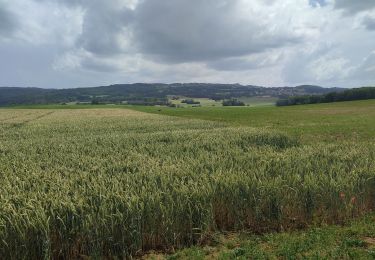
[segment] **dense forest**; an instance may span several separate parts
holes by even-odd
[[[320,95],[314,95],[292,96],[285,99],[281,99],[276,102],[277,106],[284,106],[299,105],[306,104],[327,103],[345,101],[362,100],[371,99],[375,99],[375,87],[365,87],[361,88],[351,89],[339,92],[331,92],[326,94]]]
[[[150,105],[150,101],[165,103],[165,99],[169,96],[183,96],[189,98],[208,98],[216,100],[224,100],[242,97],[267,96],[282,98],[286,98],[290,96],[313,95],[318,95],[328,93],[334,91],[341,91],[344,89],[336,88],[324,88],[317,86],[306,85],[295,87],[275,87],[269,88],[258,86],[234,84],[226,84],[184,83],[164,84],[155,83],[153,84],[135,83],[137,84],[124,84],[85,88],[57,89],[27,88],[0,87],[0,106],[31,104],[50,104],[74,102],[109,103],[121,103],[125,101],[128,103],[138,104],[146,102]]]

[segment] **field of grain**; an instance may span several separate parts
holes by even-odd
[[[366,141],[351,140],[336,142],[305,142],[296,136],[269,127],[231,126],[225,123],[150,114],[124,109],[5,109],[0,111],[0,222],[0,259],[37,258],[74,258],[87,256],[100,257],[124,257],[141,254],[151,249],[164,250],[192,245],[202,242],[209,233],[219,231],[247,231],[257,233],[303,228],[312,223],[339,223],[371,211],[375,206],[375,143]]]

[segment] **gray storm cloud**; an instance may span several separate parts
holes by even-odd
[[[132,11],[126,8],[119,8],[121,9],[114,8],[105,4],[99,4],[94,7],[96,8],[91,7],[86,10],[86,14],[84,18],[82,33],[77,41],[77,45],[92,53],[100,55],[111,55],[120,53],[124,51],[122,47],[121,35],[126,34],[126,27],[132,19],[133,15]]]
[[[367,16],[363,19],[363,23],[368,30],[374,30],[375,32],[375,17]]]
[[[5,5],[0,2],[0,39],[3,38],[8,38],[16,29],[17,25],[17,21],[11,11],[7,9]]]
[[[166,0],[162,1],[150,0],[141,0],[134,10],[124,7],[119,7],[119,1],[112,1],[106,2],[100,1],[66,0],[58,2],[70,5],[81,5],[85,11],[82,34],[77,41],[77,47],[98,55],[109,55],[129,51],[125,48],[132,47],[132,51],[138,52],[160,62],[175,63],[197,61],[208,61],[245,55],[261,52],[271,48],[276,48],[301,41],[301,36],[290,31],[272,26],[255,13],[246,14],[239,12],[241,8],[241,1],[235,0],[209,0],[203,1],[193,0]],[[273,1],[269,1],[265,4],[272,5]],[[123,42],[128,42],[125,47]]]
[[[134,32],[137,45],[143,53],[155,56],[160,60],[170,62],[204,61],[239,56],[261,52],[269,48],[275,48],[299,41],[299,37],[291,32],[280,30],[268,24],[254,13],[247,13],[248,17],[238,11],[241,7],[240,1],[234,0],[208,0],[204,1],[178,0],[167,0],[161,1],[145,0],[140,2],[135,11]]]
[[[336,0],[335,2],[335,6],[336,8],[345,10],[348,14],[357,12],[364,11],[375,8],[375,1],[373,0]]]

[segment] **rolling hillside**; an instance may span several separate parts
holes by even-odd
[[[267,96],[282,98],[284,97],[306,95],[324,94],[334,91],[339,91],[344,90],[339,88],[324,88],[317,86],[312,86],[306,85],[295,87],[279,87],[267,88],[258,86],[233,84],[214,84],[194,83],[184,84],[180,83],[170,84],[151,84],[138,83],[134,84],[124,84],[105,86],[86,88],[58,89],[26,88],[0,87],[0,106],[27,104],[48,104],[72,102],[90,102],[96,99],[98,102],[115,103],[128,100],[155,99],[161,99],[171,95],[182,96],[193,98],[209,98],[217,100],[242,97]]]

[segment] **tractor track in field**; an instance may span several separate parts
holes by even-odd
[[[55,113],[55,111],[52,111],[45,113],[41,115],[39,115],[33,118],[25,120],[19,123],[15,123],[11,124],[11,128],[19,128],[24,126],[31,122],[41,119],[50,115],[54,113]]]
[[[0,123],[5,122],[9,120],[11,120],[16,119],[20,117],[18,114],[17,116],[13,116],[11,117],[0,119]],[[34,113],[27,113],[26,116],[33,114]]]

